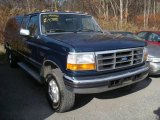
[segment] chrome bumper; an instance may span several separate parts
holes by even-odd
[[[156,63],[150,62],[150,68],[149,75],[160,75],[160,63]]]
[[[125,86],[138,82],[144,79],[148,76],[149,66],[147,63],[145,65],[138,67],[122,71],[113,73],[105,74],[105,75],[85,77],[70,77],[66,75],[64,77],[64,82],[67,88],[68,89],[73,92],[76,93],[83,94],[94,93],[98,93],[111,90]]]

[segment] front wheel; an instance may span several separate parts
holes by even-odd
[[[69,110],[73,107],[75,100],[75,94],[71,92],[67,89],[66,89],[63,79],[63,73],[59,70],[61,69],[55,68],[57,69],[52,69],[50,73],[49,71],[46,76],[47,86],[47,91],[48,99],[50,103],[52,108],[57,112],[65,112]]]

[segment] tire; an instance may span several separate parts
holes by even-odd
[[[12,50],[6,49],[6,53],[8,61],[10,65],[10,67],[14,68],[17,67],[17,62],[18,62],[16,57],[13,53]]]
[[[75,98],[75,94],[66,89],[63,79],[63,74],[59,68],[54,68],[56,69],[51,69],[51,71],[46,74],[46,78],[45,79],[47,82],[47,94],[49,102],[51,105],[51,106],[55,111],[60,113],[65,112],[69,110],[74,106]]]

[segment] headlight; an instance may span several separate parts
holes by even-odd
[[[153,56],[149,55],[147,59],[147,61],[152,62],[156,62],[154,63],[160,62],[160,58],[157,58]]]
[[[147,61],[148,55],[148,50],[145,46],[143,50],[143,61]]]
[[[82,70],[94,70],[96,69],[95,64],[95,54],[91,52],[88,52],[84,53],[71,53],[68,55],[67,62],[67,69],[75,71]]]

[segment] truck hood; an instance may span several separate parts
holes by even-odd
[[[119,49],[133,48],[137,47],[141,47],[145,46],[146,43],[142,41],[137,40],[130,38],[122,36],[115,36],[108,34],[90,32],[87,32],[83,33],[69,33],[57,34],[47,35],[46,37],[50,38],[51,39],[60,41],[70,45],[73,47],[74,47],[75,51],[80,52],[98,51],[112,50]]]

